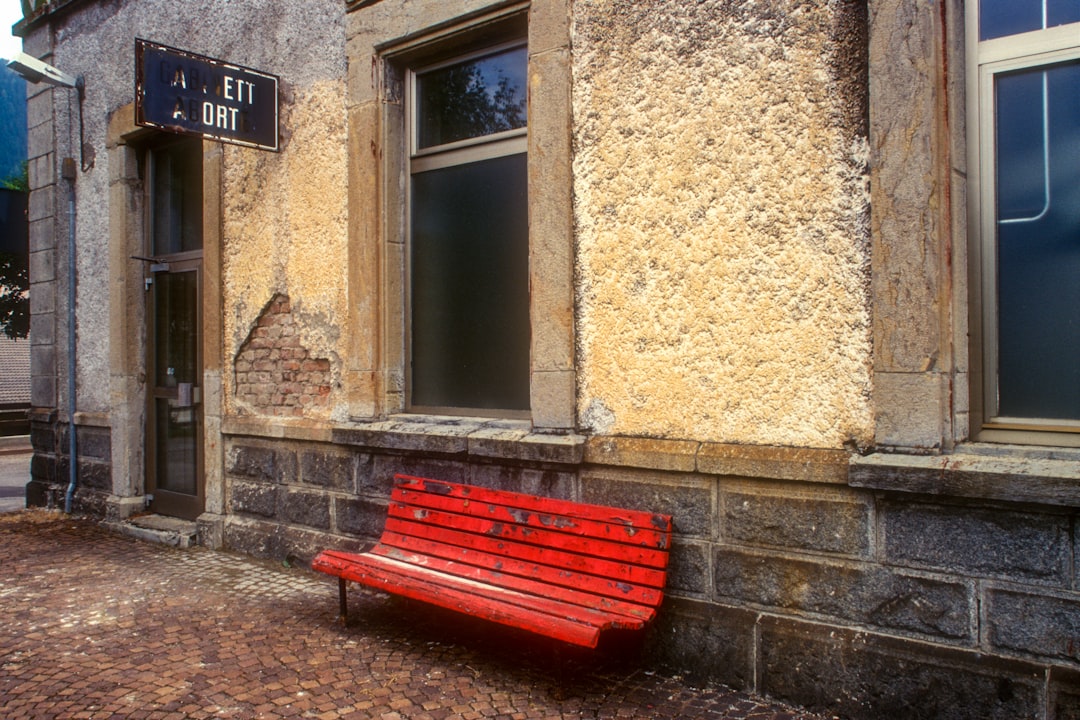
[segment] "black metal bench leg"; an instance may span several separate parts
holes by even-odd
[[[345,578],[339,576],[339,623],[343,626],[347,624],[347,582]]]

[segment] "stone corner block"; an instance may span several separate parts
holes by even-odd
[[[196,520],[198,544],[203,547],[214,550],[219,550],[224,547],[225,537],[225,515],[207,512],[200,515]]]
[[[146,497],[142,495],[127,497],[123,497],[114,495],[110,495],[105,502],[106,513],[104,518],[108,522],[120,522],[146,510],[147,502]]]

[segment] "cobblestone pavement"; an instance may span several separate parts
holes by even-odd
[[[352,621],[347,628],[336,624],[336,581],[297,568],[204,549],[177,550],[112,534],[96,523],[41,510],[0,514],[0,718],[63,718],[290,718],[407,720],[509,718],[739,718],[761,720],[821,720],[815,716],[722,688],[693,689],[676,679],[643,671],[638,663],[572,652],[519,633],[356,590],[350,593]]]

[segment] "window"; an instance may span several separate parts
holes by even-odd
[[[1080,432],[1080,142],[1080,3],[1075,0],[981,0],[968,4],[969,62],[970,199],[973,258],[980,268],[975,297],[981,314],[973,327],[979,347],[975,369],[981,364],[981,387],[977,389],[976,410],[981,409],[981,439],[1018,439],[1000,432],[1043,431],[1045,441],[1076,443]]]
[[[526,45],[518,43],[495,47],[410,71],[407,76],[409,144],[408,223],[408,409],[416,411],[527,416],[530,402],[530,322],[527,154]]]

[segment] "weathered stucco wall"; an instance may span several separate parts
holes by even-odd
[[[583,424],[600,433],[688,438],[721,442],[829,447],[868,442],[873,430],[869,397],[871,365],[865,76],[859,74],[865,46],[865,8],[862,3],[785,0],[763,3],[580,0],[574,4],[574,109],[580,381],[579,412]]]
[[[278,294],[287,294],[303,329],[301,340],[311,355],[330,359],[336,377],[342,352],[339,325],[345,318],[347,244],[344,17],[339,2],[274,3],[267,0],[229,4],[203,0],[183,3],[112,2],[86,5],[81,11],[62,16],[55,29],[55,65],[87,79],[83,117],[90,168],[78,175],[78,247],[79,409],[100,412],[109,411],[109,322],[107,256],[111,208],[104,202],[111,173],[106,148],[107,125],[114,112],[134,101],[134,37],[142,38],[262,70],[280,76],[282,144],[279,154],[227,145],[223,164],[222,303],[224,311],[223,384],[227,407],[233,412],[233,361],[264,307]],[[57,107],[58,153],[78,158],[78,118],[74,93]],[[329,416],[334,406],[330,401],[312,414]],[[215,316],[221,308],[207,308]]]
[[[348,263],[347,246],[347,193],[345,87],[343,72],[333,79],[320,79],[307,88],[293,88],[281,114],[285,140],[281,154],[253,153],[243,148],[227,148],[224,163],[224,197],[223,262],[225,370],[228,379],[240,349],[269,301],[279,293],[289,298],[301,346],[312,356],[330,358],[331,390],[339,389],[344,336]],[[234,382],[225,381],[225,395],[229,411],[274,415],[272,404],[236,402]],[[335,413],[333,398],[330,403],[306,405],[306,415],[325,418]],[[344,420],[344,405],[336,413]],[[278,355],[273,362],[289,360]]]

